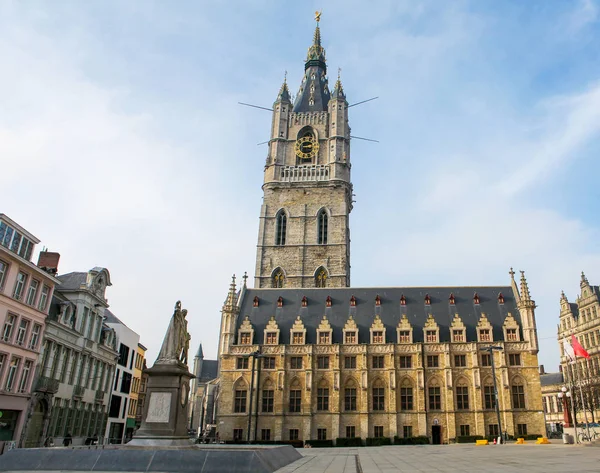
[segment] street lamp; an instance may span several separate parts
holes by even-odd
[[[495,408],[497,416],[500,438],[500,443],[502,443],[502,427],[499,406],[499,398],[498,393],[497,382],[495,374],[495,367],[493,350],[501,351],[503,347],[497,346],[490,346],[482,349],[482,351],[488,352],[490,354],[491,362],[492,374],[494,387],[495,397]]]
[[[255,369],[256,359],[260,359],[264,357],[258,350],[245,356],[245,358],[253,357],[252,358],[251,380],[250,387],[250,393],[248,407],[248,417],[247,438],[247,442],[249,445],[251,436],[252,408],[254,385],[254,375]],[[256,439],[258,408],[258,386],[260,382],[260,360],[259,363],[257,385],[257,390],[256,397],[257,395],[256,408],[256,414],[255,439]]]
[[[568,400],[571,396],[571,392],[566,388],[568,387],[563,386],[557,396],[561,400],[563,407],[563,427],[570,428],[572,425],[573,419],[572,421],[571,413],[569,409],[569,404]]]

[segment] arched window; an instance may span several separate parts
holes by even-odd
[[[277,268],[274,272],[272,278],[272,287],[275,288],[283,288],[285,277],[282,269],[281,268]]]
[[[285,245],[286,241],[286,235],[287,217],[284,211],[280,210],[277,214],[276,219],[276,227],[275,244],[279,246]]]
[[[320,267],[317,271],[315,275],[315,286],[318,288],[322,288],[326,287],[326,284],[328,276],[326,268]]]
[[[319,213],[317,217],[318,225],[318,234],[317,243],[321,245],[327,245],[328,229],[328,215],[324,208]]]

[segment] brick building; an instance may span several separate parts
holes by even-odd
[[[317,24],[299,91],[293,103],[285,80],[273,105],[271,138],[264,173],[264,197],[260,215],[254,290],[246,287],[246,277],[240,292],[233,281],[223,308],[219,346],[219,395],[217,424],[221,440],[298,440],[347,438],[428,436],[432,443],[444,443],[465,435],[492,435],[498,432],[490,355],[481,350],[492,345],[502,348],[494,353],[502,426],[511,435],[540,434],[545,432],[537,357],[538,347],[534,305],[524,273],[517,282],[512,271],[505,287],[410,287],[350,288],[349,215],[352,209],[349,108],[339,75],[333,90],[329,91],[325,54]],[[259,369],[253,374],[251,353],[260,352]]]

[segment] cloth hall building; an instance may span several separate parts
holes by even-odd
[[[447,443],[461,436],[498,434],[491,355],[495,363],[502,430],[513,436],[545,433],[541,399],[535,307],[523,272],[516,281],[512,269],[504,287],[393,287],[351,288],[349,215],[352,209],[349,107],[339,76],[331,92],[328,85],[326,61],[318,24],[307,56],[301,85],[293,102],[285,80],[273,105],[271,137],[264,175],[264,197],[260,214],[254,289],[243,285],[239,291],[233,280],[223,307],[219,348],[219,383],[218,424],[220,439],[232,441],[335,440],[339,438],[400,437],[428,436],[432,443]],[[492,344],[502,348],[492,355],[481,350]]]

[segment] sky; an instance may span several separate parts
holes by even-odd
[[[536,308],[541,361],[549,372],[557,369],[559,359],[556,333],[561,289],[572,302],[577,297],[582,269],[592,284],[600,284],[599,198],[600,104],[600,6],[596,0],[495,1],[339,0],[284,2],[274,0],[166,1],[57,0],[53,2],[0,0],[0,180],[2,187],[0,210],[41,239],[40,245],[61,253],[59,273],[107,267],[114,285],[106,290],[111,311],[139,334],[153,363],[177,299],[187,308],[193,351],[202,342],[206,359],[216,359],[220,312],[233,274],[254,273],[264,158],[272,120],[269,112],[237,105],[241,101],[270,108],[287,71],[291,92],[297,94],[307,49],[313,38],[315,9],[322,10],[321,34],[332,82],[339,69],[350,104],[373,97],[379,99],[350,109],[351,134],[380,142],[352,141],[352,174],[356,202],[351,217],[352,286],[410,286],[509,285],[508,269],[524,270]]]

